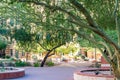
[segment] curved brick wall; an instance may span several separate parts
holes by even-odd
[[[74,74],[74,80],[114,80],[114,76],[113,75],[101,74],[97,75],[88,73],[84,73],[84,72],[92,70],[93,70],[93,71],[98,69],[93,68],[95,69],[91,68],[93,69],[86,69],[78,71],[77,70]],[[106,68],[101,68],[98,70],[107,71],[110,69]]]
[[[6,79],[15,78],[21,77],[25,75],[25,73],[24,69],[18,69],[17,67],[17,70],[8,72],[0,72],[0,80],[2,79]]]

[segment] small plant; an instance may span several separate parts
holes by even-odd
[[[8,55],[5,56],[6,59],[10,59],[11,57]]]
[[[52,61],[48,61],[47,63],[46,61],[46,65],[50,67],[50,66],[54,66],[54,63]]]
[[[34,65],[34,67],[39,67],[40,65],[40,63],[39,62],[35,62]]]
[[[15,62],[16,67],[22,67],[26,66],[26,62],[24,62],[20,60],[19,60]]]

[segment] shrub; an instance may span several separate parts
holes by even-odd
[[[45,65],[50,66],[54,66],[54,63],[51,61],[49,61],[45,63],[47,64]]]
[[[40,63],[39,62],[35,62],[34,65],[34,67],[39,67],[40,65]]]
[[[26,62],[20,61],[22,60],[19,60],[15,62],[15,66],[18,67],[22,67],[26,66]]]
[[[11,57],[8,55],[5,56],[6,59],[10,59]]]

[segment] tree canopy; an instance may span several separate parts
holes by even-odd
[[[2,37],[0,35],[0,50],[5,49],[7,45],[7,41]]]
[[[19,17],[17,17],[18,21],[16,22],[21,22],[22,26],[30,25],[30,23],[34,23],[37,26],[42,26],[42,29],[46,30],[46,31],[50,29],[50,30],[54,30],[56,31],[60,29],[61,29],[71,33],[69,34],[74,34],[75,32],[78,36],[77,37],[83,38],[90,41],[92,44],[93,42],[95,46],[100,49],[106,59],[111,65],[116,78],[119,80],[120,76],[118,73],[120,74],[119,67],[120,69],[120,55],[119,57],[120,49],[120,25],[119,20],[120,13],[119,9],[120,3],[119,5],[119,0],[111,0],[113,1],[105,0],[91,0],[93,1],[87,0],[7,0],[7,2],[6,4],[4,0],[0,0],[3,1],[7,8],[11,4],[12,6],[16,4],[20,6],[21,4],[22,6],[17,10],[20,10],[19,15]],[[112,37],[110,30],[114,30],[114,32],[117,37],[115,38]],[[109,57],[105,54],[104,53],[103,48],[107,49],[109,56]],[[50,35],[48,34],[46,39],[49,40]],[[23,13],[30,14],[25,16],[24,17]],[[12,9],[14,8],[13,6]],[[109,30],[108,32],[106,31]],[[118,40],[113,40],[116,39]]]

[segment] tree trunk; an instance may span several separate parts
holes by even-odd
[[[120,80],[120,71],[119,73],[117,69],[116,73],[114,73],[115,77],[115,80]]]
[[[43,60],[41,63],[41,67],[44,67],[45,61],[46,63],[47,58],[55,54],[53,53],[54,54],[50,54],[52,51],[64,44],[66,43],[61,43],[63,44],[60,44],[54,47],[50,50],[49,49]]]
[[[120,80],[120,78],[115,78],[115,80]]]
[[[41,63],[41,67],[44,67],[44,65],[46,61],[49,56],[49,55],[51,52],[52,51],[48,51]]]
[[[120,67],[119,66],[114,64],[115,63],[111,63],[112,68],[114,76],[115,76],[115,79],[113,80],[120,80]]]

